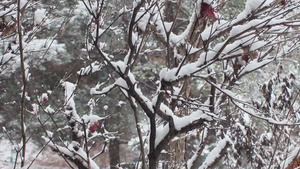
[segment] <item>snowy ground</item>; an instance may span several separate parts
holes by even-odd
[[[30,168],[31,169],[67,169],[69,168],[62,159],[62,158],[55,154],[49,150],[46,150],[40,154],[36,159]],[[0,168],[3,169],[12,169],[15,161],[15,155],[16,155],[11,144],[8,140],[0,140]],[[27,145],[27,152],[26,150],[27,156],[26,165],[28,166],[36,156],[38,152],[39,152],[41,148],[37,146],[30,142]],[[20,165],[17,165],[18,167],[16,168],[20,168]],[[18,163],[19,164],[19,160]]]
[[[63,158],[59,156],[53,152],[49,149],[45,149],[38,157],[30,167],[30,169],[68,169],[70,168],[67,164],[63,159]],[[15,155],[16,155],[11,144],[8,140],[2,139],[2,141],[0,137],[0,169],[12,169],[15,161]],[[121,162],[131,162],[136,158],[139,156],[138,152],[132,152],[130,148],[125,144],[121,145],[120,144],[120,148]],[[41,147],[36,146],[34,143],[30,142],[27,144],[26,157],[26,166],[25,168],[27,169],[30,164],[35,158],[41,149]],[[109,168],[109,159],[108,152],[106,152],[98,158],[97,157],[96,162],[99,166],[101,169]],[[18,161],[17,169],[20,169],[20,158]],[[103,146],[98,146],[101,147]]]

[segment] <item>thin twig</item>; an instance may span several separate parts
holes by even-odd
[[[139,139],[140,149],[141,149],[142,163],[142,169],[145,169],[146,167],[145,151],[144,146],[142,135],[142,133],[140,127],[138,116],[138,112],[136,107],[134,103],[133,102],[132,98],[128,98],[129,101],[132,109],[133,109],[134,113],[134,115],[136,126],[137,131]]]
[[[21,166],[22,168],[25,164],[26,146],[26,142],[25,123],[25,104],[26,96],[27,84],[27,80],[25,66],[23,51],[22,33],[21,20],[21,10],[20,1],[22,0],[18,0],[17,11],[17,16],[18,34],[19,40],[20,54],[20,58],[22,74],[23,85],[22,92],[21,111],[21,117],[20,121],[22,137],[22,143],[23,141],[21,160]]]

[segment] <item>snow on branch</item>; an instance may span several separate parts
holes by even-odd
[[[207,140],[208,136],[208,130],[206,127],[204,130],[203,129],[199,135],[200,139],[200,143],[199,141],[197,149],[196,151],[190,159],[188,159],[187,164],[187,169],[191,169],[195,164],[200,157],[201,153],[203,150],[205,146],[205,141]]]
[[[236,19],[232,22],[233,24],[238,22],[242,20],[252,14],[255,14],[257,11],[269,6],[275,1],[273,0],[259,0],[255,1],[251,0],[247,0],[246,4],[245,5],[245,9],[238,15]]]
[[[258,69],[268,64],[273,61],[275,60],[272,57],[271,59],[267,59],[260,62],[259,63],[258,59],[256,59],[252,61],[248,64],[239,72],[239,76],[241,76],[249,72],[253,72],[253,71]]]
[[[214,149],[207,155],[205,160],[199,168],[200,169],[205,169],[213,167],[214,164],[224,156],[222,154],[225,152],[231,141],[228,137],[225,137],[225,138],[219,141]]]
[[[74,141],[69,144],[65,146],[61,146],[56,144],[52,141],[49,139],[45,137],[42,138],[46,141],[44,142],[49,142],[48,145],[49,146],[50,146],[53,151],[57,152],[61,155],[65,157],[69,160],[73,162],[80,168],[80,166],[86,168],[91,167],[91,169],[99,169],[99,168],[93,159],[89,157],[87,157],[87,155],[83,148],[80,147],[79,143]]]
[[[189,115],[188,115],[181,117],[176,116],[168,106],[162,103],[160,107],[160,110],[169,116],[171,116],[173,119],[175,127],[176,130],[179,131],[183,128],[189,125],[194,123],[196,121],[203,119],[207,121],[211,121],[214,119],[212,118],[217,118],[217,116],[213,114],[209,113],[210,112],[208,108],[207,107],[209,106],[206,106],[202,109],[204,110],[198,110],[193,112]]]
[[[240,101],[231,98],[231,102],[238,108],[244,112],[248,114],[253,117],[255,117],[259,119],[263,120],[271,124],[278,125],[288,126],[292,126],[299,125],[300,123],[300,122],[296,123],[290,123],[288,119],[287,119],[280,121],[274,119],[269,117],[264,117],[262,113],[259,113],[259,110],[258,110],[254,108],[246,108],[242,106],[244,105],[242,104],[250,106],[248,104],[244,103],[239,103]],[[256,111],[258,112],[255,112]]]
[[[280,165],[280,168],[283,169],[287,169],[291,167],[289,166],[292,166],[294,161],[298,158],[300,151],[300,147],[295,147],[294,149],[287,158],[283,161],[282,162]]]
[[[81,68],[77,73],[77,74],[82,76],[91,74],[95,72],[100,71],[103,65],[96,61],[90,64],[90,65],[85,68]]]
[[[102,87],[103,83],[101,84],[97,84],[95,87],[91,88],[90,93],[92,95],[101,95],[106,94],[114,88],[117,86],[114,84],[108,85],[110,86],[105,87],[101,90],[99,92],[98,88],[99,89]]]
[[[155,145],[155,147],[159,145],[163,140],[165,140],[168,135],[172,135],[176,133],[182,133],[185,129],[189,128],[193,128],[194,124],[195,124],[200,121],[213,121],[214,118],[217,118],[217,116],[211,113],[209,113],[209,111],[206,106],[205,109],[207,109],[207,113],[203,110],[198,110],[193,112],[189,115],[188,115],[181,117],[176,116],[169,107],[162,103],[160,106],[160,111],[164,113],[168,116],[171,117],[171,120],[168,120],[168,123],[164,125],[158,126],[156,130]],[[170,124],[175,126],[173,127],[171,131],[170,129]]]
[[[78,115],[76,110],[74,98],[75,94],[76,87],[77,85],[70,82],[64,82],[64,80],[61,84],[64,88],[65,92],[65,107],[65,114],[68,118],[69,124],[71,128],[73,135],[73,140],[79,141],[79,138],[81,138],[83,134],[81,130],[79,130],[79,127],[78,122],[80,122],[81,121],[79,115]]]
[[[100,117],[97,115],[86,115],[86,114],[82,116],[82,118],[83,122],[87,124],[87,123],[91,123],[92,124],[96,122],[97,121],[105,119],[105,117]]]
[[[64,89],[65,93],[64,91],[65,98],[64,96],[65,106],[68,111],[69,110],[75,110],[75,106],[74,97],[76,88],[76,84],[74,84],[70,82],[62,82],[61,84]],[[67,115],[69,114],[68,112]]]
[[[271,124],[277,125],[292,126],[300,124],[300,122],[296,123],[290,123],[288,119],[281,121],[268,117],[264,117],[263,113],[258,113],[261,111],[248,104],[236,97],[239,95],[235,93],[230,90],[224,89],[222,89],[221,85],[219,85],[215,84],[203,76],[198,76],[196,77],[200,77],[206,80],[209,84],[213,86],[222,93],[226,95],[236,107],[253,117],[263,120]],[[247,106],[251,108],[246,108],[243,106]]]

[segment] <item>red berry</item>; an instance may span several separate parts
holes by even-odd
[[[94,124],[89,127],[90,132],[93,133],[97,130],[98,122],[97,120],[95,123],[94,121]]]

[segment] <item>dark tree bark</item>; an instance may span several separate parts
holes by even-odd
[[[120,167],[116,167],[119,165],[120,161],[120,153],[119,155],[120,148],[119,150],[120,141],[117,139],[112,139],[111,141],[110,139],[109,145],[109,149],[110,165],[110,169],[116,169]]]

